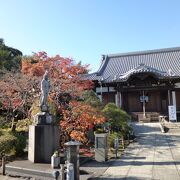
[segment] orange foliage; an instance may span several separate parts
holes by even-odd
[[[89,80],[85,81],[81,79],[82,75],[88,72],[87,70],[88,64],[83,66],[79,63],[75,64],[73,60],[74,59],[61,57],[59,54],[53,57],[48,57],[45,52],[40,52],[32,56],[32,57],[24,59],[22,62],[22,73],[26,74],[32,77],[42,77],[46,69],[48,70],[51,84],[50,96],[57,104],[60,111],[63,115],[63,119],[60,123],[62,129],[65,130],[65,134],[67,134],[73,138],[80,141],[85,142],[87,141],[86,134],[89,128],[93,128],[95,124],[98,124],[104,122],[104,119],[100,112],[97,111],[92,107],[76,101],[72,101],[68,106],[71,108],[69,109],[62,108],[62,103],[59,99],[59,95],[66,93],[70,95],[72,99],[74,99],[81,96],[84,90],[91,89],[93,86],[93,82]]]
[[[63,113],[63,118],[60,122],[60,124],[61,128],[67,132],[71,138],[83,142],[87,142],[87,137],[86,137],[88,130],[93,128],[95,124],[101,124],[105,122],[105,118],[103,116],[101,112],[94,108],[89,105],[83,103],[81,102],[73,101],[69,103],[70,109],[69,111],[69,108],[62,111]]]
[[[44,52],[40,52],[36,54],[35,54],[30,58],[25,58],[22,62],[22,72],[31,76],[42,76],[44,73],[45,69],[48,69],[51,83],[51,91],[53,95],[57,95],[58,93],[65,92],[69,93],[73,96],[77,96],[81,95],[82,91],[93,87],[93,82],[88,80],[86,81],[82,81],[81,79],[81,75],[88,72],[87,71],[88,65],[83,66],[79,63],[75,64],[71,58],[64,58],[59,55],[57,55],[54,57],[48,57],[46,53]]]
[[[40,97],[40,81],[46,69],[48,70],[49,74],[50,84],[51,88],[50,89],[49,98],[54,101],[57,105],[58,109],[63,116],[63,118],[60,123],[61,128],[64,130],[65,138],[67,134],[72,138],[79,141],[83,142],[87,142],[87,134],[88,130],[93,128],[94,125],[103,123],[106,119],[102,116],[101,112],[90,106],[74,100],[69,103],[65,101],[64,108],[62,108],[63,104],[59,100],[61,94],[67,94],[70,96],[70,100],[76,99],[82,95],[84,90],[90,89],[94,86],[92,81],[85,81],[81,79],[83,74],[87,73],[88,66],[86,65],[82,66],[81,63],[75,64],[71,58],[64,58],[59,55],[52,57],[48,57],[45,52],[40,52],[30,57],[24,58],[22,61],[22,66],[21,73],[8,73],[2,77],[3,81],[0,81],[0,100],[3,104],[3,108],[8,109],[15,112],[20,112],[27,115],[30,108],[35,98]]]

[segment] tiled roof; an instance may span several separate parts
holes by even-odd
[[[106,82],[119,81],[123,81],[127,80],[129,76],[136,73],[140,73],[147,72],[156,74],[158,78],[163,78],[167,77],[171,78],[180,77],[180,46],[175,48],[159,49],[155,50],[143,51],[126,53],[118,54],[112,54],[104,56],[102,63],[99,69],[96,73],[90,74],[86,76],[87,79],[98,80],[100,80]]]
[[[157,78],[161,79],[162,78],[169,77],[169,74],[167,72],[161,71],[157,69],[153,68],[149,66],[143,65],[145,64],[140,64],[140,65],[133,69],[132,69],[125,73],[120,75],[120,76],[117,77],[116,75],[115,81],[125,81],[132,75],[142,73],[150,73],[154,74]]]

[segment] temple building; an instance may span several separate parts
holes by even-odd
[[[180,46],[175,48],[171,48],[152,50],[135,52],[116,54],[103,55],[101,65],[98,71],[94,73],[85,75],[85,79],[93,80],[95,84],[95,90],[97,94],[104,104],[106,104],[109,102],[114,102],[119,107],[131,114],[134,118],[139,120],[144,119],[152,121],[157,119],[160,115],[168,115],[168,106],[173,106],[175,107],[178,119],[179,117],[178,113],[180,113]]]

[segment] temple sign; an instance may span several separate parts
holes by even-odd
[[[172,105],[168,106],[169,120],[172,121],[176,121],[177,123],[177,117],[176,110],[176,106]]]

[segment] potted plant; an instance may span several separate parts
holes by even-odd
[[[58,168],[60,163],[60,159],[59,152],[57,151],[55,151],[51,157],[51,167],[54,168]]]

